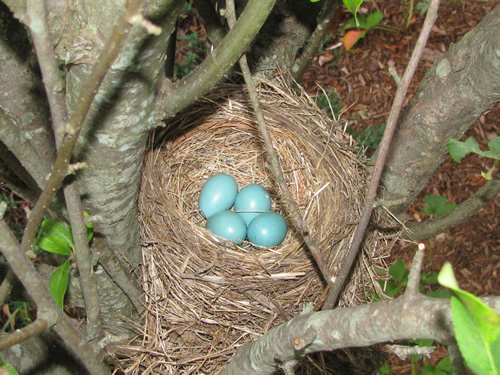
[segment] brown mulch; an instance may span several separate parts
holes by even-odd
[[[340,96],[344,105],[342,117],[357,131],[382,124],[386,121],[397,86],[388,71],[388,66],[393,66],[401,77],[404,71],[424,19],[416,12],[408,31],[392,32],[377,30],[371,31],[349,52],[329,49],[338,42],[341,32],[315,57],[314,62],[306,72],[301,82],[311,94],[318,94],[318,84],[326,90],[334,88]],[[500,225],[500,197],[498,197],[466,222],[449,231],[426,241],[427,251],[423,272],[439,272],[444,262],[452,262],[460,287],[479,296],[500,295]],[[482,18],[497,2],[472,1],[468,2],[446,2],[441,5],[439,14],[421,63],[409,89],[408,100],[412,97],[425,73],[450,45],[457,42],[470,30],[480,22]],[[448,201],[460,204],[485,183],[479,172],[489,170],[493,162],[470,154],[458,165],[448,156],[408,212],[408,220],[419,221],[429,219],[423,212],[422,198],[429,194],[448,196]],[[471,136],[484,148],[492,137],[499,135],[500,105],[497,105],[477,121],[464,135],[464,139]],[[376,9],[384,14],[383,24],[403,28],[402,2],[398,0],[383,1],[376,1],[369,5],[369,11]],[[394,247],[391,257],[393,262],[401,258],[408,264],[416,250],[414,245],[401,242]],[[389,361],[392,373],[405,374],[413,373],[411,360],[402,361],[393,355]],[[440,347],[426,363],[434,364],[447,355],[446,348]]]

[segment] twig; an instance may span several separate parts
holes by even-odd
[[[27,0],[29,24],[37,24],[36,29],[32,30],[32,34],[35,47],[52,116],[52,124],[57,146],[61,144],[64,127],[68,117],[65,99],[62,91],[63,83],[59,75],[57,64],[52,47],[49,33],[45,3],[37,0]],[[99,299],[95,277],[93,277],[91,257],[87,239],[86,221],[84,217],[78,189],[77,180],[64,187],[65,200],[68,209],[75,248],[76,262],[78,266],[87,315],[87,340],[91,341],[102,337],[102,324],[100,316]]]
[[[404,101],[405,97],[423,51],[427,40],[431,32],[434,23],[437,17],[437,12],[440,0],[431,0],[423,26],[402,79],[401,83],[398,87],[390,113],[387,121],[387,125],[381,143],[380,148],[367,190],[361,216],[355,231],[354,237],[346,257],[337,277],[329,292],[322,309],[324,310],[333,308],[337,302],[341,291],[347,279],[356,258],[372,213],[380,179],[389,150],[391,142]]]
[[[407,296],[413,296],[419,294],[420,275],[423,263],[424,253],[426,246],[422,243],[418,243],[418,249],[415,255],[409,272],[407,286],[404,295]]]
[[[458,225],[480,210],[482,208],[491,202],[500,191],[500,173],[497,172],[490,181],[486,182],[482,187],[466,200],[460,204],[447,214],[442,216],[439,216],[429,221],[409,223],[407,225],[410,230],[406,237],[415,240],[422,240],[433,237],[450,229]]]
[[[0,352],[10,347],[20,343],[34,336],[43,332],[48,329],[48,322],[43,318],[39,318],[32,323],[20,329],[18,329],[6,336],[0,338]]]
[[[65,133],[54,165],[52,173],[38,201],[32,211],[24,234],[21,246],[25,252],[31,249],[39,225],[47,208],[50,204],[56,192],[59,188],[66,174],[70,159],[84,120],[87,114],[91,104],[110,66],[118,55],[120,44],[132,26],[129,21],[138,11],[142,0],[129,0],[126,5],[125,10],[119,19],[99,58],[94,65],[91,74],[86,80],[83,86],[74,111],[69,122],[64,129]]]
[[[260,130],[264,141],[264,145],[270,162],[269,168],[280,188],[285,203],[296,228],[298,229],[315,260],[315,261],[326,283],[330,280],[331,274],[318,246],[311,236],[306,223],[303,219],[291,194],[286,183],[283,172],[276,153],[274,149],[268,129],[258,97],[258,94],[247,62],[246,55],[243,54],[240,59],[240,65],[245,81]],[[226,3],[229,24],[232,28],[236,22],[236,14],[233,0],[228,0]]]
[[[316,52],[323,41],[325,37],[332,28],[332,24],[339,8],[339,0],[327,0],[323,9],[321,17],[318,22],[317,26],[311,36],[309,41],[300,55],[295,62],[291,70],[291,74],[294,79],[297,80],[301,77]]]

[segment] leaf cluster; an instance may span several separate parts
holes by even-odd
[[[69,273],[72,259],[74,255],[74,243],[71,228],[55,220],[46,219],[42,221],[35,245],[50,253],[62,255],[68,257],[54,272],[50,279],[49,289],[55,300],[62,309],[66,292],[69,282]],[[87,222],[87,237],[88,243],[93,239],[93,223]],[[88,217],[88,213],[83,214]]]

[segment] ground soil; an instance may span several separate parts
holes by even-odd
[[[411,19],[410,26],[404,31],[405,18],[402,9],[402,1],[396,0],[370,2],[365,11],[377,9],[385,15],[382,23],[400,29],[396,32],[372,30],[348,52],[331,48],[339,42],[342,32],[338,33],[314,59],[313,63],[306,72],[301,83],[312,96],[318,94],[318,84],[327,91],[332,88],[337,91],[343,104],[343,118],[348,119],[350,126],[358,132],[369,127],[382,125],[387,118],[396,89],[395,81],[388,71],[388,66],[393,66],[401,77],[403,73],[424,19],[417,11]],[[500,295],[500,195],[495,200],[460,226],[427,241],[427,254],[423,272],[438,272],[445,261],[452,262],[460,287],[479,296]],[[498,2],[469,1],[447,1],[440,6],[439,15],[428,43],[424,57],[412,82],[407,99],[412,97],[425,73],[432,65],[452,44],[457,42],[470,30],[480,22],[482,18]],[[485,183],[479,172],[488,170],[493,164],[491,160],[469,155],[458,165],[448,156],[408,212],[407,219],[411,221],[420,221],[430,219],[423,212],[422,198],[429,194],[443,195],[448,197],[449,202],[460,204]],[[469,128],[463,139],[471,136],[483,147],[500,132],[500,105],[497,105]],[[411,261],[416,245],[400,242],[393,249],[390,261],[394,262],[401,258],[407,263]],[[410,360],[401,361],[393,355],[390,360],[391,369],[394,374],[412,374],[412,364]],[[439,348],[432,358],[424,361],[435,363],[446,355],[446,348]]]

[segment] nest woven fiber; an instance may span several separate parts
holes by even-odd
[[[269,191],[273,202],[272,210],[288,217],[281,195],[267,166],[268,161],[248,96],[240,84],[224,84],[167,123],[166,128],[154,136],[153,145],[146,158],[139,202],[143,250],[143,285],[146,295],[146,308],[143,351],[140,368],[149,367],[151,373],[174,374],[218,374],[240,344],[256,339],[273,327],[300,313],[305,302],[321,303],[325,285],[310,254],[288,219],[289,231],[283,243],[275,248],[258,250],[246,242],[239,246],[228,246],[216,241],[211,233],[204,228],[205,220],[198,211],[197,203],[202,186],[210,176],[225,172],[235,178],[240,189],[248,184],[259,183]],[[259,94],[270,133],[289,187],[314,239],[319,244],[326,262],[335,275],[347,250],[360,214],[366,183],[365,161],[354,151],[353,141],[337,121],[330,120],[305,93],[297,94],[283,84],[260,81]],[[375,275],[371,267],[376,264],[383,268],[388,246],[378,233],[370,233],[365,241],[363,253],[340,303],[344,306],[365,302],[373,293]]]

